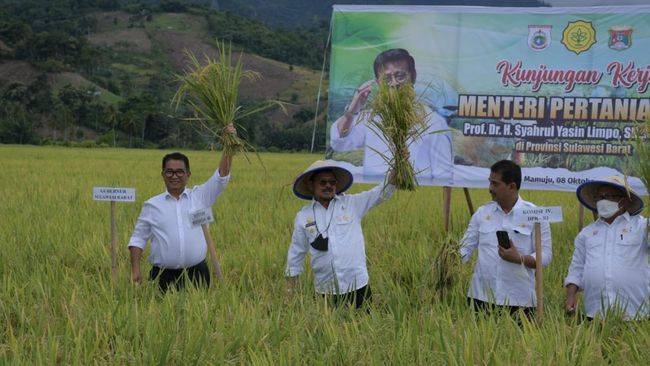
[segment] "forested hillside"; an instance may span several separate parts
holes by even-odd
[[[192,2],[161,2],[156,6],[134,2],[104,1],[55,1],[29,0],[18,2],[4,2],[0,16],[0,143],[59,143],[92,145],[96,143],[119,146],[182,147],[205,148],[213,140],[189,125],[183,118],[188,116],[188,110],[172,110],[169,103],[177,85],[176,76],[184,70],[187,49],[202,58],[204,54],[216,58],[215,41],[222,38],[231,41],[234,49],[241,50],[245,67],[261,72],[263,79],[255,84],[243,83],[241,90],[241,100],[247,109],[270,98],[287,102],[287,112],[274,111],[242,121],[247,137],[261,149],[304,150],[310,147],[316,96],[326,38],[326,31],[273,29],[260,22],[212,10],[209,6],[198,6]]]

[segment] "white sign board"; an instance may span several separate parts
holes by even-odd
[[[562,207],[556,206],[553,207],[540,207],[528,208],[516,209],[514,212],[514,221],[524,223],[551,222],[563,222]]]
[[[214,218],[210,207],[194,211],[189,214],[191,223],[193,227],[199,226],[213,222],[214,222]]]
[[[110,201],[131,202],[135,202],[135,188],[109,187],[93,187],[93,199],[96,201]]]

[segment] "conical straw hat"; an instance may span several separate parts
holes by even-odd
[[[303,199],[311,200],[313,195],[310,189],[310,180],[313,175],[321,171],[332,171],[336,178],[337,182],[336,186],[337,190],[337,195],[347,190],[353,184],[353,177],[350,171],[337,165],[331,161],[317,160],[312,164],[300,175],[294,180],[293,191],[296,196]]]
[[[624,195],[628,195],[632,201],[628,208],[628,213],[631,215],[635,215],[641,212],[643,208],[643,202],[639,196],[626,183],[622,177],[616,176],[613,176],[598,180],[591,181],[584,183],[578,187],[576,192],[578,200],[586,207],[595,213],[597,211],[596,204],[598,200],[597,195],[599,188],[604,185],[613,187],[619,189]]]

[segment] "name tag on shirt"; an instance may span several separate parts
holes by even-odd
[[[214,218],[210,207],[194,211],[189,214],[190,221],[192,226],[195,227],[214,222]]]

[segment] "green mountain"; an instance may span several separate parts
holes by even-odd
[[[71,13],[50,4],[34,10],[33,6],[38,0],[7,6],[0,15],[0,143],[69,143],[90,140],[109,145],[205,148],[211,145],[212,137],[202,131],[198,131],[183,118],[191,116],[186,109],[173,110],[169,104],[177,86],[177,75],[184,71],[187,60],[186,50],[201,58],[205,55],[216,58],[215,39],[231,40],[234,49],[240,52],[245,67],[259,72],[264,79],[256,83],[244,82],[240,90],[240,98],[245,108],[252,108],[266,100],[273,99],[287,103],[286,112],[274,111],[242,121],[245,136],[261,149],[302,150],[310,148],[320,70],[327,35],[312,31],[289,31],[273,29],[260,22],[203,7],[187,6],[177,9],[167,3],[159,8],[130,5],[107,11],[95,6],[82,7],[83,11]],[[324,133],[318,133],[322,144],[316,149],[324,149]]]

